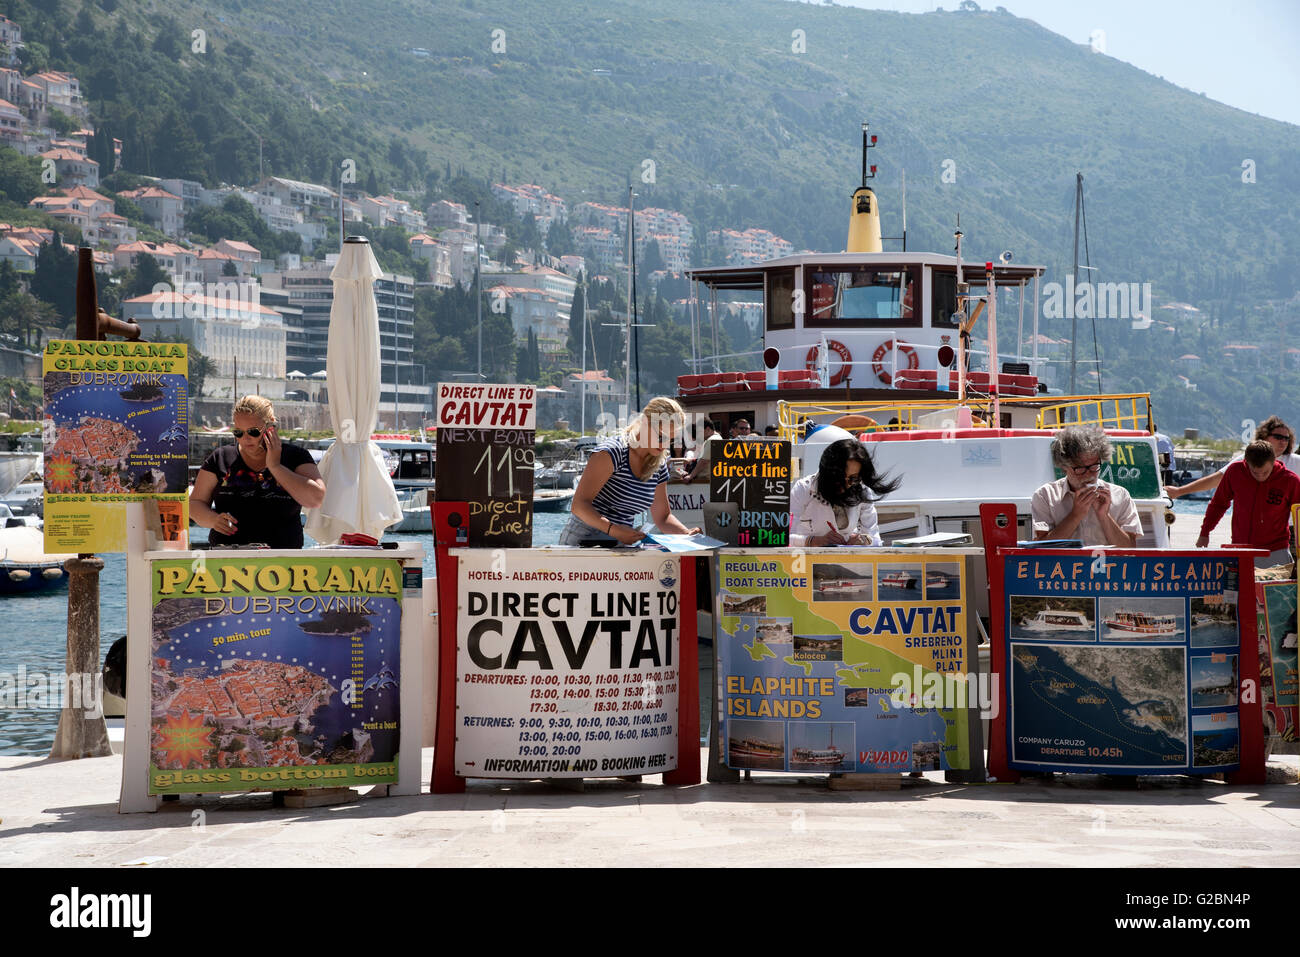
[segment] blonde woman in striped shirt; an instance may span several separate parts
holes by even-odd
[[[684,411],[673,399],[657,396],[619,433],[608,438],[594,450],[579,481],[571,506],[571,515],[559,539],[560,545],[579,545],[588,543],[633,545],[645,536],[634,526],[636,516],[648,509],[655,525],[660,531],[677,534],[695,534],[700,530],[688,528],[671,513],[665,486],[670,477],[666,462],[671,444],[683,427]]]

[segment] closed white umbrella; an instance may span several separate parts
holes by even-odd
[[[380,449],[369,440],[377,421],[380,386],[380,345],[378,316],[372,283],[383,274],[365,237],[347,237],[339,261],[331,273],[334,289],[330,320],[326,369],[331,420],[337,437],[319,466],[327,491],[321,507],[310,512],[305,531],[320,543],[336,543],[343,534],[358,533],[378,539],[386,528],[404,518]]]

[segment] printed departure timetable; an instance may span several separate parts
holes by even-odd
[[[461,591],[458,614],[456,774],[465,777],[570,777],[664,772],[677,767],[679,559],[659,552],[604,557],[598,564],[587,554],[512,553],[505,568],[489,552],[470,552],[460,556]]]

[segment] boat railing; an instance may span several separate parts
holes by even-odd
[[[1106,429],[1145,431],[1151,433],[1155,431],[1149,393],[1134,393],[1084,397],[1066,397],[1053,404],[1038,410],[1037,428],[1056,430],[1068,425],[1091,425]]]
[[[864,416],[876,424],[852,429],[856,432],[879,432],[906,431],[921,427],[917,420],[921,416],[955,408],[958,403],[955,395],[950,399],[909,399],[898,401],[858,401],[833,403],[782,401],[778,403],[778,426],[781,438],[793,441],[800,441],[809,422],[827,423],[843,416]],[[968,398],[965,407],[983,412],[987,416],[992,403],[988,400]]]
[[[779,401],[777,408],[780,437],[792,441],[801,440],[809,423],[829,423],[843,416],[862,416],[874,423],[852,427],[852,432],[893,432],[936,427],[932,421],[920,422],[921,417],[963,406],[983,415],[984,422],[991,422],[992,399],[980,394],[968,394],[963,404],[954,392],[950,398],[827,402],[805,401]],[[1038,410],[1035,428],[1053,431],[1067,425],[1093,425],[1110,430],[1154,433],[1153,414],[1149,393],[1134,393],[1079,397],[1063,397]]]

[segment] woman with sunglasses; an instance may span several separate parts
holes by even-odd
[[[671,444],[683,427],[684,411],[673,399],[656,396],[624,430],[598,445],[588,460],[571,503],[571,514],[559,540],[559,545],[602,544],[634,544],[645,536],[634,525],[636,516],[648,509],[657,528],[664,532],[676,534],[696,534],[699,528],[689,529],[671,513],[665,485],[670,478],[666,462]]]
[[[1123,487],[1099,479],[1100,470],[1110,459],[1112,451],[1109,439],[1103,431],[1095,427],[1069,426],[1058,432],[1051,445],[1051,452],[1055,465],[1064,471],[1064,477],[1039,487],[1030,500],[1035,540],[1078,539],[1085,547],[1102,546],[1134,547],[1142,531],[1139,514],[1128,493]]]
[[[791,527],[790,544],[796,546],[882,545],[874,499],[896,490],[900,483],[897,479],[889,481],[878,474],[866,446],[856,439],[848,438],[833,442],[823,451],[817,472],[800,479],[792,488],[790,502]]]
[[[218,545],[265,544],[273,548],[303,548],[301,509],[319,507],[324,498],[325,484],[310,454],[303,448],[279,439],[272,402],[260,396],[251,395],[241,398],[233,409],[232,430],[237,444],[214,449],[201,466],[189,499],[190,515],[196,524],[210,529],[209,544]]]

